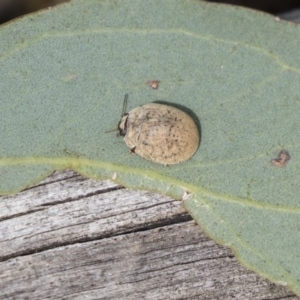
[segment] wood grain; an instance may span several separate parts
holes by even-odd
[[[71,171],[56,173],[43,182],[16,195],[0,198],[0,299],[215,299],[287,299],[294,300],[299,299],[283,287],[274,285],[242,267],[236,260],[229,249],[218,245],[207,237],[183,209],[180,201],[149,192],[128,190],[109,181],[97,181],[84,178]]]
[[[71,171],[56,173],[41,183],[16,195],[8,197],[0,197],[0,299],[149,299],[252,300],[283,299],[296,300],[300,299],[284,287],[273,284],[241,266],[233,256],[230,249],[218,245],[207,237],[183,209],[180,202],[161,195],[142,191],[132,191],[107,181],[97,181],[84,178]],[[299,21],[300,9],[280,15],[282,18]]]

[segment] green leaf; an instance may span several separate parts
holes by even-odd
[[[276,20],[274,17],[235,7],[209,4],[194,0],[154,0],[150,2],[142,0],[75,0],[69,4],[28,16],[1,27],[0,34],[0,88],[1,92],[0,129],[0,192],[4,194],[13,193],[47,176],[54,170],[71,168],[89,177],[110,178],[128,187],[159,191],[180,200],[187,190],[190,194],[183,204],[206,232],[219,242],[232,248],[238,258],[244,265],[275,282],[288,286],[300,296],[300,244],[299,157],[300,55],[299,28],[293,24]],[[129,110],[139,105],[160,100],[187,107],[199,118],[201,125],[201,143],[197,154],[185,163],[168,167],[161,166],[130,154],[122,139],[106,131],[116,127],[120,117],[123,98],[129,92]],[[282,169],[270,163],[282,148],[290,152],[291,159]],[[158,90],[153,90],[145,83],[150,80],[161,80]]]

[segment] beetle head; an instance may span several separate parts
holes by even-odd
[[[125,136],[126,134],[127,129],[127,125],[128,113],[126,113],[127,104],[128,98],[128,94],[126,94],[124,98],[123,105],[122,113],[121,115],[121,119],[118,124],[119,135],[121,136]]]
[[[119,135],[124,137],[126,134],[127,128],[127,124],[128,114],[127,114],[123,116],[119,122],[118,127]]]

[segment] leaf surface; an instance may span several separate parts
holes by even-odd
[[[186,208],[206,232],[217,241],[232,248],[238,258],[244,265],[275,282],[287,285],[300,296],[300,225],[299,176],[300,158],[299,144],[300,68],[300,33],[298,25],[277,20],[271,16],[240,8],[205,3],[194,0],[169,0],[161,1],[125,0],[119,1],[75,0],[68,4],[25,17],[0,28],[0,93],[0,190],[1,194],[13,193],[45,177],[55,170],[71,168],[87,176],[97,178],[110,178],[128,187],[158,191],[180,200],[187,190],[190,196],[184,202]],[[182,164],[166,167],[155,164],[135,155],[131,155],[122,139],[107,131],[117,126],[122,108],[123,96],[129,92],[129,110],[139,105],[159,100],[186,107],[196,116],[201,125],[201,143],[198,152],[189,160]],[[291,159],[282,169],[270,163],[283,148],[290,153]],[[146,84],[150,80],[160,80],[159,88],[155,91]]]

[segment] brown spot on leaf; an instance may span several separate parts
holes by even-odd
[[[147,83],[151,88],[155,90],[158,89],[160,81],[158,80],[149,80],[151,81],[147,81]]]
[[[272,159],[271,162],[274,166],[279,167],[284,167],[291,158],[289,153],[285,150],[281,150],[279,153],[277,158],[276,159]]]

